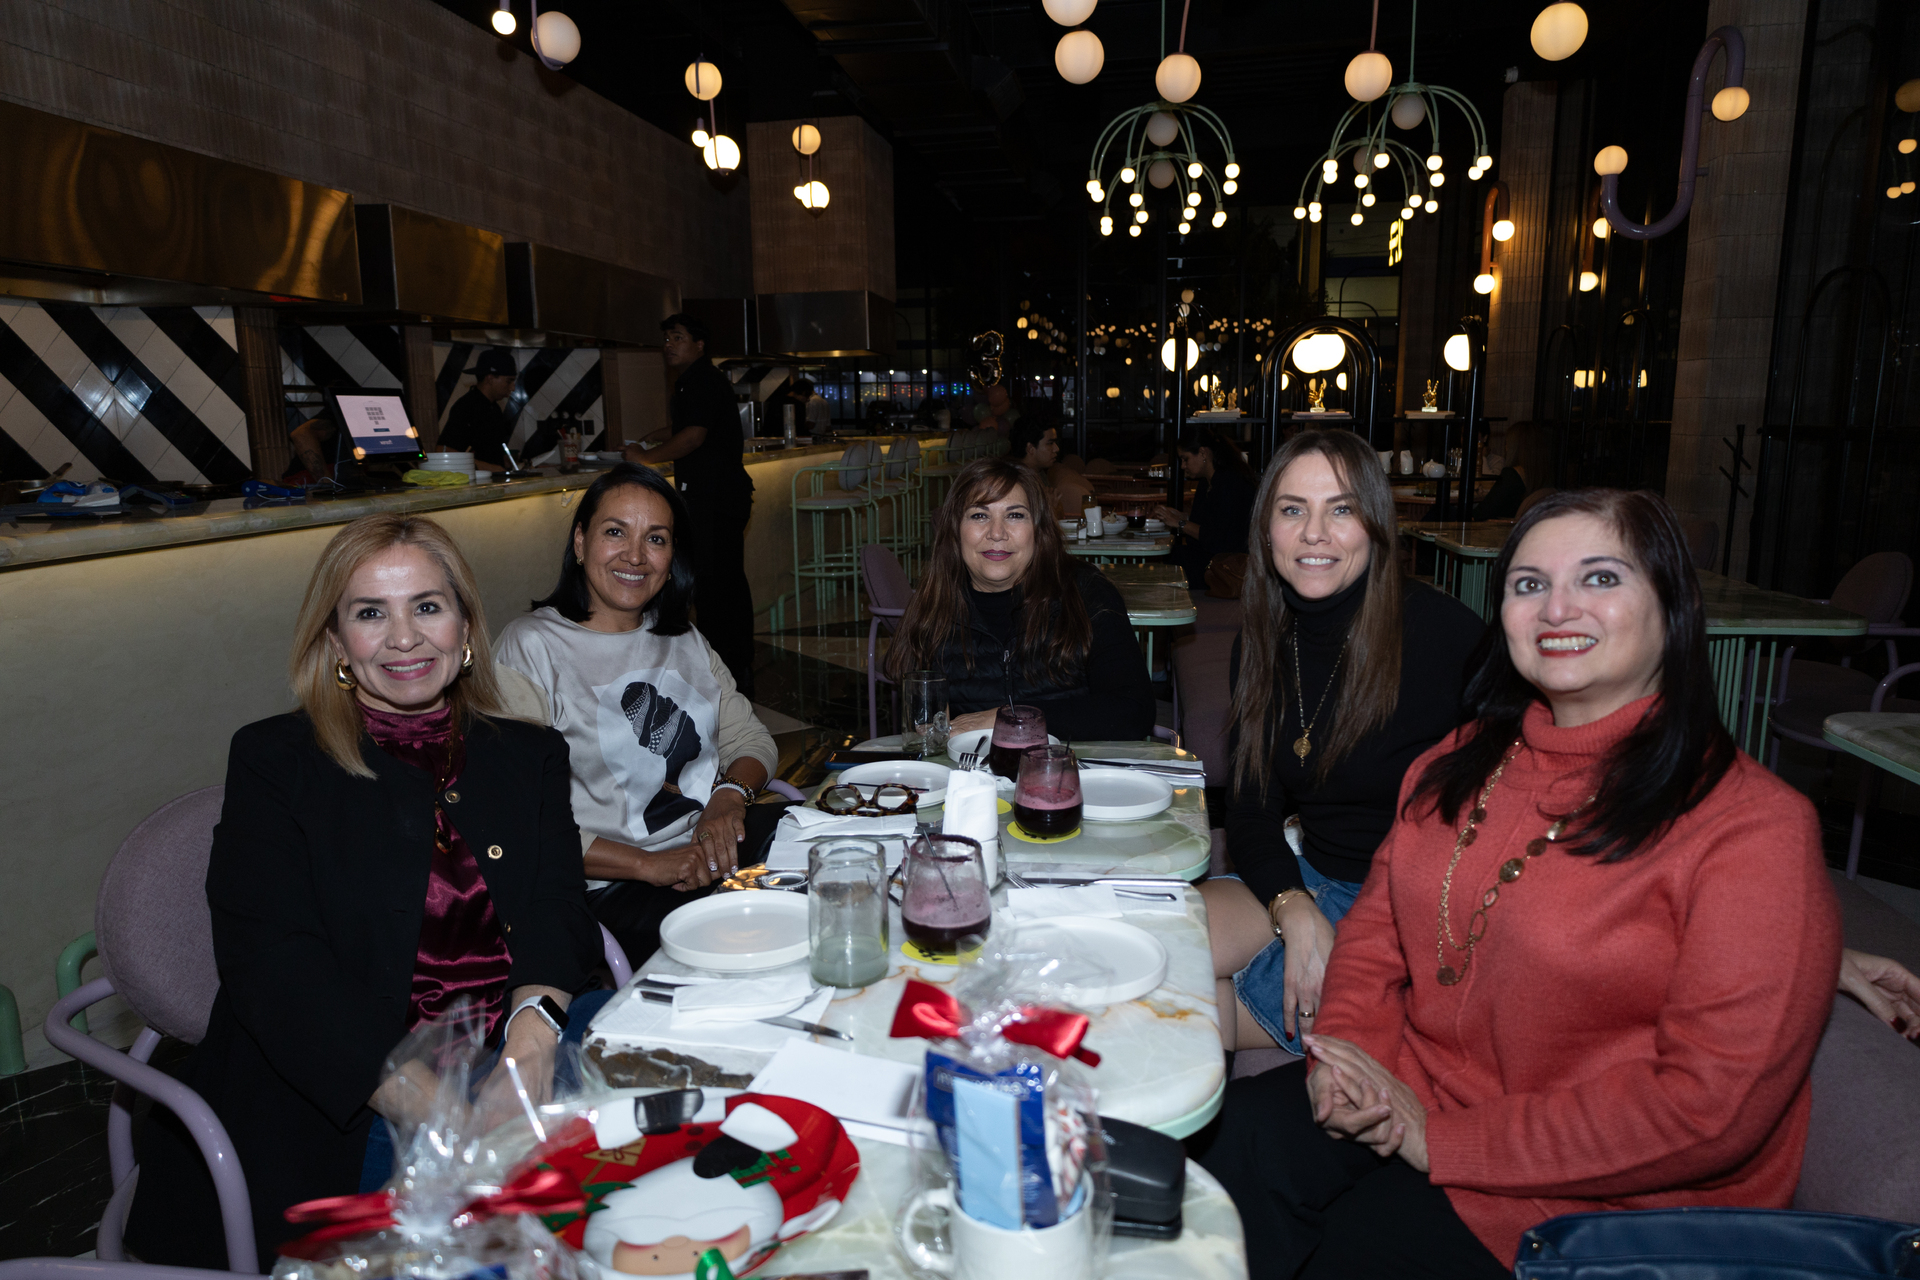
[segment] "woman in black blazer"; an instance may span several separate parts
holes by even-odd
[[[380,1112],[397,1119],[397,1104],[378,1093],[383,1062],[406,1033],[466,1000],[485,1014],[490,1040],[520,1061],[536,1091],[544,1089],[561,1032],[581,1033],[589,1012],[572,998],[589,984],[601,946],[586,900],[565,740],[554,730],[503,717],[475,581],[453,541],[430,519],[378,515],[347,524],[324,551],[303,604],[290,671],[301,710],[245,726],[232,739],[222,819],[216,829],[206,883],[220,984],[206,1035],[179,1073],[226,1125],[248,1184],[262,1269],[270,1270],[279,1244],[300,1232],[282,1218],[291,1204],[385,1181],[392,1158]],[[157,1108],[142,1138],[141,1173],[126,1238],[143,1261],[223,1269],[227,1262],[211,1177],[186,1131]]]

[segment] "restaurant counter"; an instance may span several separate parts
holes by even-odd
[[[0,715],[6,726],[0,818],[6,882],[0,897],[0,981],[16,991],[30,1056],[45,1047],[38,1026],[55,998],[55,960],[67,945],[93,928],[93,908],[101,874],[128,832],[155,809],[184,793],[223,782],[230,735],[244,724],[292,709],[287,673],[293,626],[312,567],[338,526],[363,515],[392,510],[431,515],[457,540],[475,571],[485,614],[493,633],[553,588],[575,502],[597,471],[528,480],[357,496],[248,510],[240,499],[202,504],[180,514],[77,521],[0,523]],[[790,587],[791,485],[796,470],[837,458],[843,445],[821,444],[754,455],[745,464],[757,490],[745,556],[756,606],[762,612]],[[111,1021],[118,1004],[96,1010],[95,1026]]]

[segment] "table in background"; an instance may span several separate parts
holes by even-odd
[[[1100,568],[1119,590],[1138,640],[1143,643],[1148,671],[1153,672],[1155,633],[1158,629],[1190,625],[1197,620],[1197,609],[1187,585],[1184,568],[1178,565],[1126,565],[1103,563]]]
[[[1846,712],[1827,717],[1823,726],[1823,737],[1835,747],[1910,782],[1920,784],[1920,714],[1892,712]]]
[[[1172,545],[1171,534],[1151,537],[1128,537],[1124,535],[1116,535],[1084,540],[1070,540],[1065,543],[1068,554],[1098,561],[1130,563],[1143,563],[1150,558],[1168,556]]]
[[[1491,564],[1505,544],[1514,522],[1510,520],[1477,522],[1401,520],[1398,527],[1402,535],[1433,545],[1435,552],[1434,585],[1468,604],[1484,619],[1491,619],[1495,600],[1486,581]]]

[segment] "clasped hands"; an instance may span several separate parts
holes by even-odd
[[[1383,1159],[1397,1155],[1422,1174],[1430,1171],[1426,1139],[1427,1110],[1411,1089],[1353,1042],[1331,1036],[1307,1035],[1302,1037],[1314,1060],[1306,1083],[1316,1122],[1333,1137],[1365,1144]]]
[[[691,844],[643,855],[649,871],[641,876],[656,884],[669,884],[677,890],[688,891],[702,887],[733,874],[738,864],[738,850],[745,837],[745,797],[735,789],[716,789],[693,828]]]

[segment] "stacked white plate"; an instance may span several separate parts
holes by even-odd
[[[670,958],[699,969],[717,972],[749,972],[777,967],[807,958],[809,949],[808,902],[803,895],[778,892],[718,893],[681,906],[666,916],[660,927],[661,947]]]
[[[472,479],[476,475],[475,456],[471,451],[458,452],[445,451],[441,452],[427,452],[420,469],[428,471],[460,473]]]
[[[891,783],[922,789],[922,793],[916,797],[916,808],[932,807],[943,803],[951,768],[932,761],[883,761],[861,764],[839,771],[834,781],[868,787]]]
[[[1094,821],[1132,821],[1154,816],[1170,807],[1173,797],[1173,786],[1158,776],[1126,769],[1083,766],[1079,771],[1083,803],[1083,818]]]

